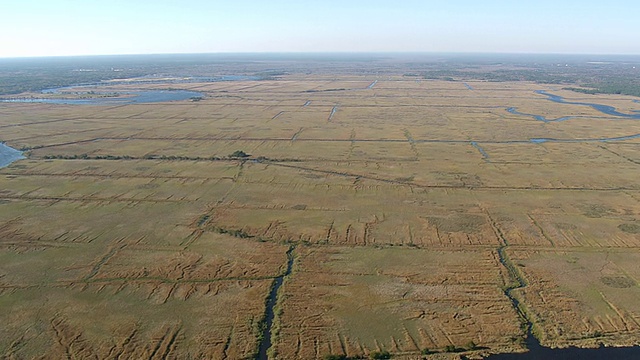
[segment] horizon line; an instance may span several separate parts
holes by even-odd
[[[0,56],[0,60],[41,59],[66,58],[114,57],[141,56],[155,56],[222,55],[236,56],[241,55],[378,55],[447,55],[451,56],[458,55],[472,55],[521,56],[610,56],[633,57],[640,57],[640,53],[569,53],[547,52],[482,52],[472,51],[468,52],[462,51],[257,51],[255,52],[245,51],[239,52],[185,52],[133,53],[109,54],[85,54],[63,55],[44,55],[22,56]]]

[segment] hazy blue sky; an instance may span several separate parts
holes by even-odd
[[[398,0],[392,1],[370,0],[124,0],[0,0],[0,57],[111,54],[232,52],[477,52],[640,54],[640,0],[535,0]]]

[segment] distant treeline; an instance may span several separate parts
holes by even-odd
[[[122,79],[136,77],[145,75],[144,71],[133,69],[121,69],[98,67],[93,67],[90,69],[78,68],[70,64],[61,64],[57,65],[54,63],[47,66],[37,63],[28,63],[23,65],[13,64],[9,66],[4,66],[0,72],[0,95],[16,94],[26,92],[35,92],[48,89],[77,85],[97,83],[104,80]]]
[[[595,65],[588,63],[562,65],[554,64],[524,64],[516,67],[504,66],[469,66],[463,65],[461,69],[435,69],[422,72],[421,76],[425,79],[435,79],[448,81],[473,80],[496,82],[517,81],[528,81],[543,84],[553,84],[568,85],[565,89],[587,94],[619,94],[636,96],[640,97],[640,63],[637,67],[629,63],[611,63]],[[416,76],[411,73],[405,76]]]
[[[561,74],[554,74],[533,70],[499,70],[482,72],[474,71],[448,70],[435,70],[429,71],[423,74],[423,78],[428,79],[435,79],[448,81],[465,80],[474,80],[494,82],[521,81],[529,81],[541,83],[556,84],[573,84],[575,80],[568,76]]]
[[[286,74],[283,70],[273,69],[263,65],[247,69],[246,61],[230,55],[184,54],[186,55],[134,55],[34,58],[6,59],[0,59],[0,95],[7,95],[28,92],[38,92],[42,90],[69,86],[95,84],[105,80],[127,79],[146,76],[175,76],[179,77],[204,76],[242,75],[259,76],[266,79]]]
[[[172,55],[143,55],[0,59],[0,95],[21,93],[82,84],[94,84],[101,81],[149,76],[161,78],[166,75],[179,77],[258,76],[263,79],[273,79],[286,74],[365,74],[378,77],[386,75],[403,75],[419,78],[455,81],[476,80],[496,82],[515,81],[529,81],[544,84],[559,84],[584,93],[622,94],[640,96],[640,57],[635,56],[505,55],[456,55],[393,56],[371,55],[251,54],[176,54]],[[344,90],[338,88],[321,90],[312,89],[307,92]]]
[[[105,57],[66,57],[7,59],[0,59],[0,95],[7,94],[14,94],[82,84],[91,84],[106,80],[121,79],[143,76],[161,69],[161,66],[146,64],[142,61],[134,57],[124,57],[109,56]]]
[[[621,81],[617,82],[609,82],[598,84],[588,84],[582,85],[586,87],[568,87],[564,89],[587,94],[618,94],[635,96],[640,97],[640,81],[631,79],[626,82]]]

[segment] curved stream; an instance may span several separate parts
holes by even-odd
[[[584,106],[588,106],[606,115],[629,119],[636,119],[640,120],[640,110],[632,110],[633,114],[628,114],[617,111],[615,107],[600,104],[581,102],[576,102],[566,101],[563,97],[549,93],[543,90],[537,90],[536,93],[547,96],[549,100],[557,103]],[[555,119],[548,119],[544,116],[519,112],[515,107],[510,107],[505,110],[512,114],[531,117],[537,120],[545,123],[566,121],[578,117],[576,116],[566,116]],[[632,102],[640,103],[639,99]]]
[[[593,103],[577,102],[566,101],[563,97],[549,93],[543,90],[537,90],[536,93],[544,95],[548,97],[548,100],[558,103],[576,105],[584,106],[588,106],[604,114],[619,117],[633,119],[640,119],[640,114],[628,114],[622,113],[616,110],[616,108],[608,105],[597,104]]]
[[[506,109],[508,112],[517,115],[532,117],[537,120],[546,123],[555,122],[559,122],[575,118],[575,116],[568,116],[562,117],[555,119],[547,119],[546,117],[539,115],[524,113],[517,111],[515,107],[511,107]]]
[[[588,106],[606,115],[627,119],[636,119],[640,120],[640,110],[633,110],[633,114],[627,114],[617,111],[615,107],[600,104],[581,102],[576,102],[566,101],[563,97],[549,93],[543,90],[537,90],[536,93],[547,96],[549,100],[558,103],[584,106]],[[626,136],[594,138],[570,139],[542,138],[531,138],[528,142],[537,143],[555,142],[566,143],[593,142],[604,142],[630,140],[640,138],[640,134],[634,134]],[[546,123],[566,121],[571,119],[578,118],[578,116],[566,116],[554,119],[548,119],[544,116],[519,112],[515,107],[510,107],[505,110],[512,114],[531,117],[537,120]],[[632,100],[636,103],[640,103],[640,100]],[[506,143],[513,142],[521,142],[519,141],[506,141]]]

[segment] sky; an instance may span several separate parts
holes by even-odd
[[[19,0],[0,0],[0,57],[183,53],[292,52],[416,52],[606,54],[640,54],[640,0],[472,0],[319,0]]]

